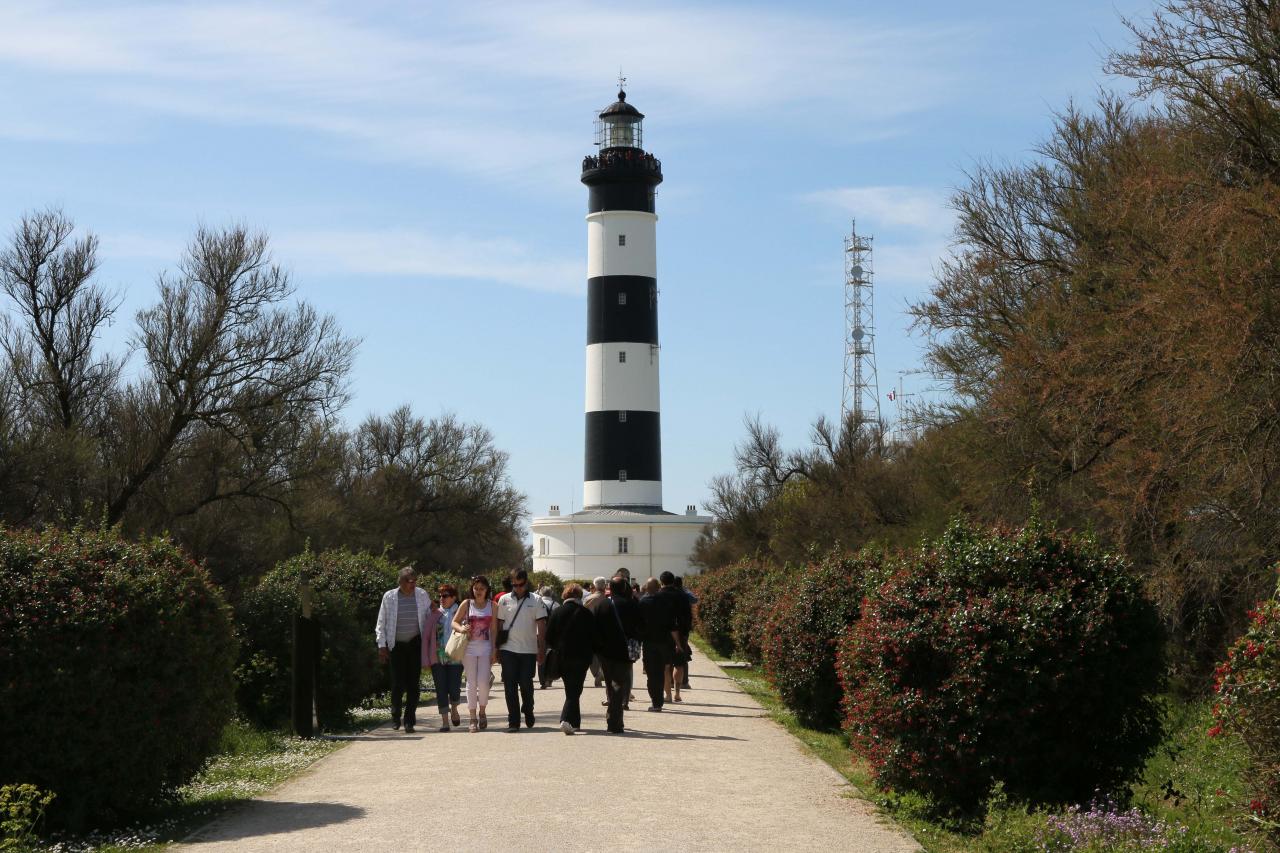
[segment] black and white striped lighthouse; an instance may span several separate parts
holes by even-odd
[[[552,572],[564,579],[611,575],[620,568],[628,568],[637,579],[670,571],[682,576],[700,570],[690,560],[700,534],[713,519],[697,515],[693,504],[680,515],[663,509],[659,391],[659,359],[657,309],[655,192],[663,178],[660,161],[643,151],[642,115],[619,90],[617,101],[598,114],[596,155],[585,157],[581,179],[588,188],[588,304],[586,369],[584,507],[562,516],[559,505],[551,505],[546,516],[534,518],[531,524],[534,570]]]
[[[586,369],[584,508],[632,508],[643,511],[662,510],[656,259],[656,186],[662,181],[661,162],[643,149],[642,113],[626,101],[626,93],[620,89],[617,101],[600,112],[597,124],[598,154],[584,158],[581,180],[588,188],[588,307]]]

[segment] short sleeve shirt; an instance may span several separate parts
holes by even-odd
[[[520,654],[536,654],[538,650],[537,642],[536,621],[547,617],[545,605],[538,595],[530,593],[520,600],[513,594],[504,596],[497,604],[498,608],[497,616],[509,634],[507,642],[501,649]]]

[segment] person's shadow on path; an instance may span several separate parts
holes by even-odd
[[[197,845],[204,842],[236,840],[266,835],[285,833],[341,823],[361,818],[365,815],[365,809],[340,803],[318,803],[257,800],[231,810],[224,818],[202,829],[186,840],[187,844]]]

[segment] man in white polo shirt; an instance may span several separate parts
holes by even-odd
[[[497,602],[498,636],[499,657],[508,713],[508,731],[518,731],[522,712],[527,727],[534,726],[534,678],[537,665],[545,661],[545,635],[547,614],[545,604],[537,595],[531,594],[526,571],[521,569],[511,573],[512,592]]]

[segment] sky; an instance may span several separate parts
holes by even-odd
[[[729,471],[748,414],[778,426],[788,447],[804,445],[813,419],[841,412],[844,342],[842,243],[853,218],[874,240],[876,355],[883,416],[895,420],[889,390],[938,394],[921,367],[924,339],[910,331],[906,306],[927,296],[934,269],[949,250],[953,219],[947,198],[976,164],[1025,162],[1048,131],[1055,111],[1125,85],[1102,72],[1105,54],[1130,42],[1121,17],[1148,18],[1151,0],[702,3],[412,3],[52,2],[0,2],[0,236],[25,212],[55,204],[101,240],[99,282],[122,295],[121,311],[100,345],[126,352],[136,311],[154,301],[157,274],[174,266],[195,227],[242,223],[269,233],[275,259],[292,272],[297,298],[337,317],[346,333],[361,339],[345,419],[351,424],[406,403],[425,417],[449,412],[489,427],[533,516],[582,508],[587,189],[579,183],[582,156],[593,152],[593,115],[614,100],[620,71],[631,102],[645,113],[645,147],[664,163],[657,204],[664,500],[668,511],[706,505],[712,476]]]

